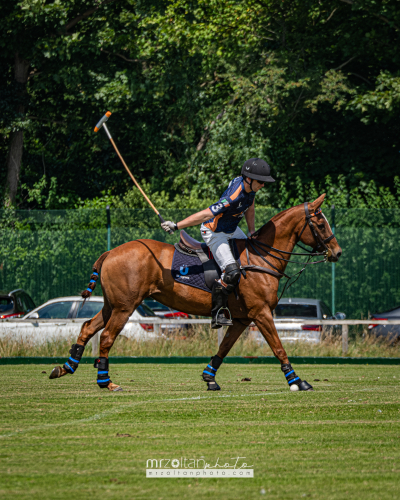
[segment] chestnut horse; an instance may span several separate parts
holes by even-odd
[[[140,239],[123,244],[100,256],[93,267],[95,278],[101,270],[101,284],[104,295],[104,308],[90,320],[84,323],[77,341],[70,350],[71,356],[63,368],[59,366],[54,368],[50,378],[58,378],[76,370],[85,346],[96,333],[104,328],[100,338],[100,356],[98,360],[99,377],[98,384],[112,391],[121,390],[108,377],[108,360],[109,352],[119,334],[133,312],[144,299],[150,296],[156,300],[174,309],[201,316],[211,316],[211,293],[176,282],[170,272],[175,249],[173,245],[153,240]],[[297,377],[290,364],[275,327],[272,313],[278,302],[277,292],[280,278],[266,273],[248,270],[246,277],[241,279],[237,289],[238,298],[232,293],[229,298],[229,306],[234,324],[229,327],[214,359],[217,363],[211,361],[202,376],[210,390],[220,390],[214,378],[217,369],[236,341],[250,323],[255,323],[279,361],[291,389],[312,390],[311,386]],[[334,236],[327,220],[319,209],[325,198],[324,194],[311,203],[295,206],[276,215],[258,231],[253,241],[282,250],[281,257],[288,259],[298,241],[315,249],[322,242],[329,262],[336,262],[342,251]],[[266,257],[266,250],[254,251],[255,247],[248,244],[250,264],[266,268],[262,256]],[[236,240],[242,265],[247,262],[246,240]],[[275,268],[284,273],[288,261],[273,259]],[[315,225],[306,223],[311,219],[306,219],[307,207]]]

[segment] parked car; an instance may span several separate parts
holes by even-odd
[[[328,306],[321,300],[317,299],[295,298],[282,298],[273,312],[275,325],[281,341],[290,342],[301,340],[316,343],[321,342],[322,327],[319,325],[313,325],[311,320],[316,319],[320,320],[327,319],[345,319],[345,313],[338,313],[333,316]],[[336,327],[325,327],[323,331],[334,332]],[[265,341],[260,332],[258,338]]]
[[[151,298],[147,298],[143,301],[157,316],[169,319],[177,318],[180,319],[185,319],[190,318],[188,314],[171,308]],[[189,325],[187,324],[162,324],[160,329],[165,330],[188,329]]]
[[[31,311],[36,307],[32,299],[27,292],[21,289],[16,289],[8,292],[0,291],[0,319],[13,318],[18,318],[23,316],[27,313]]]
[[[48,340],[63,337],[78,336],[82,325],[82,321],[65,321],[66,319],[71,320],[75,320],[90,319],[102,309],[104,301],[102,297],[92,297],[84,303],[84,300],[80,297],[71,296],[52,299],[34,309],[19,320],[14,320],[7,322],[0,322],[0,334],[5,335],[10,333],[34,340]],[[145,339],[157,337],[154,331],[154,324],[145,322],[147,317],[156,317],[155,313],[146,305],[141,303],[129,318],[143,320],[138,323],[128,322],[125,326],[120,335],[128,338],[137,339]]]
[[[400,325],[381,325],[373,323],[368,326],[370,333],[378,337],[384,337],[390,340],[397,342],[400,337]],[[376,313],[372,314],[371,319],[384,319],[391,320],[400,319],[400,307],[397,307],[386,312]]]

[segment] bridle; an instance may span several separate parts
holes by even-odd
[[[321,247],[325,250],[321,254],[329,251],[328,246],[327,248],[326,243],[330,242],[336,236],[332,233],[329,237],[324,240],[323,241],[321,237],[316,231],[312,221],[312,217],[313,217],[323,213],[320,207],[314,212],[310,215],[308,208],[308,203],[305,201],[304,206],[306,216],[306,220],[302,230],[300,233],[299,238],[300,239],[304,231],[308,224],[312,233],[317,244],[313,249],[313,253]],[[301,245],[297,245],[302,248]]]
[[[286,289],[293,285],[297,281],[308,265],[319,264],[327,261],[330,250],[326,244],[336,237],[333,233],[327,238],[323,240],[315,229],[312,218],[323,213],[319,207],[315,212],[310,214],[308,208],[308,202],[304,202],[305,218],[305,223],[299,235],[299,241],[308,224],[314,237],[316,245],[311,251],[297,243],[295,244],[308,253],[303,253],[289,252],[281,250],[251,238],[245,240],[246,255],[248,266],[240,266],[244,276],[246,279],[246,270],[264,272],[278,278],[284,277],[288,279],[278,300],[279,301]],[[281,271],[261,254],[257,247],[265,252],[267,256],[271,257],[277,260],[289,263],[299,264],[304,266],[300,271],[290,276]],[[276,271],[260,266],[250,265],[249,245],[257,255]],[[300,256],[307,256],[308,260],[304,262],[289,261],[291,255]],[[288,259],[272,254],[271,251],[282,254],[289,255]],[[325,256],[322,260],[310,262],[311,258],[319,256]],[[253,236],[257,236],[263,227],[254,233]],[[298,277],[293,281],[289,285],[289,281],[296,276]],[[316,251],[320,248],[324,248],[322,252]]]

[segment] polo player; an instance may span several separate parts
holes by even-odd
[[[246,239],[246,235],[238,226],[241,219],[245,215],[249,238],[255,231],[255,208],[254,204],[256,192],[263,187],[265,182],[276,182],[270,175],[270,166],[263,160],[259,158],[252,158],[245,162],[241,171],[241,176],[235,178],[231,181],[219,200],[206,209],[196,213],[177,223],[170,221],[162,222],[161,227],[167,232],[174,231],[201,224],[201,234],[213,255],[222,272],[221,278],[214,283],[212,290],[212,328],[217,329],[223,326],[232,326],[231,315],[228,319],[222,311],[227,308],[229,294],[233,292],[239,281],[240,275],[240,268],[232,253],[229,240],[234,239]]]

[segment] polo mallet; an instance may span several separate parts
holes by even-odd
[[[116,152],[124,166],[129,175],[134,183],[146,200],[157,215],[159,219],[162,223],[165,221],[158,211],[144,192],[129,169],[119,151],[105,123],[111,115],[111,112],[107,111],[106,113],[97,124],[93,131],[97,133],[102,127],[103,127]],[[173,230],[169,230],[168,233],[173,234]]]

